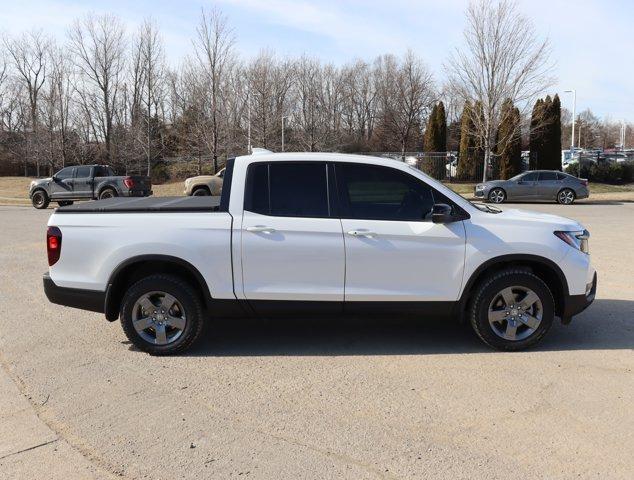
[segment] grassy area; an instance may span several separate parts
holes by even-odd
[[[184,194],[184,181],[176,181],[158,185],[153,185],[152,188],[154,196],[180,196]]]
[[[634,192],[634,183],[630,183],[621,185],[616,185],[590,182],[589,186],[591,195],[594,194],[613,193]],[[474,191],[475,183],[445,183],[445,185],[463,196],[472,196]]]
[[[29,185],[33,178],[26,177],[0,177],[0,204],[9,205],[25,205],[30,204],[28,197],[28,193]],[[596,183],[591,182],[590,187],[591,195],[596,194],[608,194],[629,193],[634,192],[634,183],[619,185]],[[153,185],[153,191],[155,196],[179,196],[183,194],[184,189],[184,185],[183,181],[175,181],[159,185]],[[456,192],[467,197],[471,197],[474,190],[475,183],[446,183],[447,186]]]

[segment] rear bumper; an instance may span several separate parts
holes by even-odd
[[[595,299],[597,284],[597,275],[595,271],[591,284],[589,284],[589,289],[587,293],[580,295],[569,295],[565,298],[563,311],[561,317],[563,324],[569,324],[573,316],[578,314],[585,310]]]
[[[145,197],[150,196],[154,193],[153,192],[152,190],[134,190],[130,191],[125,191],[123,192],[123,196],[128,197]]]
[[[95,312],[104,313],[105,307],[106,292],[71,288],[61,287],[55,284],[48,273],[43,274],[43,284],[45,293],[50,302],[56,304]]]

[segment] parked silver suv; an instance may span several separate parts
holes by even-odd
[[[561,204],[572,204],[576,199],[589,198],[588,180],[575,177],[559,171],[545,170],[536,170],[522,173],[508,180],[495,180],[477,184],[475,188],[475,196],[489,201],[493,203],[502,203],[508,200],[527,201],[556,201]]]

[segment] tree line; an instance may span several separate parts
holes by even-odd
[[[517,156],[526,143],[527,134],[539,153],[538,162],[553,158],[556,147],[546,111],[553,113],[555,100],[544,99],[538,122],[528,122],[531,101],[550,86],[547,42],[537,39],[530,21],[518,13],[515,4],[508,0],[479,0],[468,6],[464,48],[455,50],[445,64],[446,81],[440,84],[420,57],[410,50],[401,56],[385,54],[368,61],[359,59],[337,66],[305,55],[298,58],[282,58],[265,49],[252,59],[244,59],[237,53],[235,36],[226,17],[218,9],[202,10],[192,37],[192,50],[175,67],[167,62],[159,25],[148,18],[135,32],[127,32],[120,18],[109,14],[89,14],[70,23],[65,40],[57,42],[40,29],[13,36],[2,34],[0,60],[0,174],[45,175],[67,164],[108,163],[120,171],[151,174],[160,177],[168,166],[176,176],[220,169],[228,156],[247,153],[251,145],[281,151],[283,135],[285,151],[394,152],[460,150],[459,175],[473,179],[484,163],[495,166],[495,174],[506,176],[518,169]]]

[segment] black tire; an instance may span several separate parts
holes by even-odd
[[[501,188],[495,187],[497,188],[494,188],[489,192],[488,199],[489,202],[498,204],[502,203],[506,201],[506,192]]]
[[[106,188],[101,191],[99,195],[99,199],[104,199],[117,197],[117,193],[114,189],[110,188]]]
[[[510,269],[495,273],[480,284],[475,293],[469,312],[471,325],[476,333],[484,343],[495,349],[509,351],[522,350],[535,345],[544,337],[551,327],[554,319],[554,301],[552,293],[544,281],[529,271],[514,269]],[[489,306],[504,289],[517,286],[532,290],[537,296],[541,304],[541,322],[527,337],[516,340],[511,340],[501,337],[494,329],[489,320]],[[517,321],[518,329],[523,329],[524,334],[528,334],[532,329],[527,326]],[[503,322],[509,322],[506,318]]]
[[[569,188],[565,188],[558,192],[557,197],[557,202],[560,204],[569,205],[575,202],[576,196],[575,191]]]
[[[37,209],[46,209],[50,203],[50,199],[47,194],[44,190],[36,190],[32,195],[31,199],[33,207]]]
[[[133,284],[126,292],[121,303],[120,319],[124,332],[129,340],[139,349],[153,355],[171,355],[181,353],[190,348],[202,335],[205,323],[205,311],[198,292],[188,283],[178,277],[168,275],[156,274],[147,277]],[[186,319],[185,327],[179,337],[172,342],[162,345],[150,342],[143,338],[133,325],[133,310],[136,302],[148,293],[157,291],[170,294],[182,305]]]
[[[60,207],[72,205],[75,202],[71,201],[61,201],[57,202]]]
[[[193,191],[192,196],[210,196],[211,194],[208,188],[206,187],[198,187]]]

